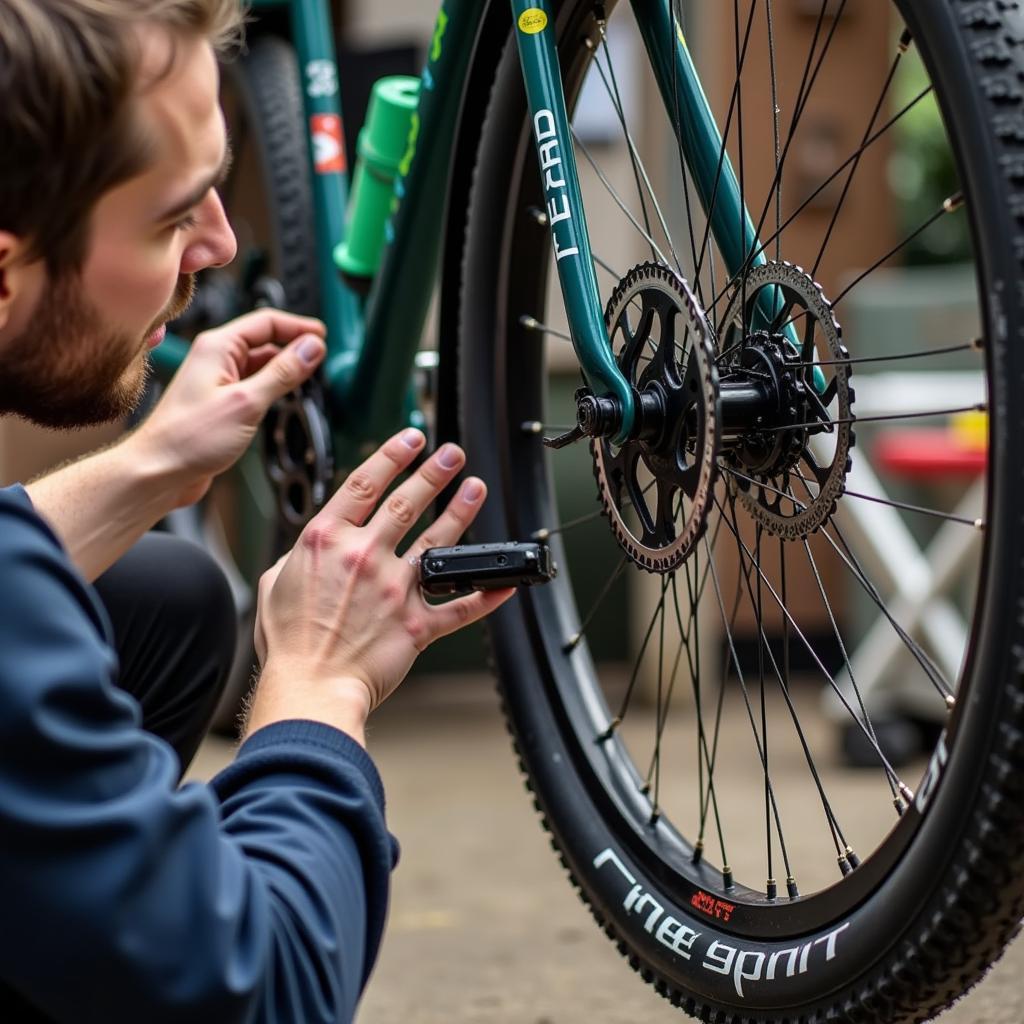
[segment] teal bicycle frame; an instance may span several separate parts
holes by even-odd
[[[321,312],[328,329],[328,353],[323,375],[334,430],[355,443],[381,438],[417,416],[408,385],[437,277],[453,151],[469,63],[489,4],[475,0],[443,0],[421,79],[420,96],[394,198],[381,265],[365,299],[346,283],[334,266],[333,251],[344,236],[349,180],[346,170],[313,174]],[[603,317],[560,74],[552,0],[510,0],[544,187],[553,247],[573,344],[588,385],[597,396],[614,396],[623,412],[618,441],[628,436],[634,421],[634,396],[613,357]],[[678,111],[682,152],[730,275],[765,261],[719,131],[669,0],[631,0],[666,108]],[[307,125],[317,115],[341,115],[336,57],[329,14],[324,0],[252,0],[254,11],[287,9],[300,72]],[[165,367],[181,360],[184,343],[170,337],[157,352]],[[768,323],[777,313],[766,297],[758,315]]]

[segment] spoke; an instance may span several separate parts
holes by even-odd
[[[614,201],[637,230],[646,240],[660,261],[666,266],[670,266],[670,262],[665,256],[651,236],[636,219],[625,203],[611,184],[575,131],[573,130],[572,135],[575,145],[582,153]]]
[[[561,330],[542,323],[532,316],[525,314],[519,317],[519,325],[525,329],[551,335],[571,343],[572,339],[569,334]]]
[[[606,515],[602,507],[592,512],[581,516],[552,528],[542,528],[536,531],[530,536],[533,541],[546,541],[550,536],[563,532],[568,529],[594,520]],[[535,421],[528,421],[522,425],[525,432],[537,434],[543,432],[545,425]],[[640,493],[645,496],[656,484],[657,480],[652,480]],[[628,499],[621,504],[620,512],[632,507],[632,502]],[[570,428],[548,428],[552,429],[572,429]]]
[[[678,84],[678,61],[672,59],[672,70],[673,123],[680,163],[680,172],[682,179],[685,211],[692,263],[694,270],[694,282],[701,309],[705,304],[702,281],[700,276],[693,217],[694,207],[691,202],[688,168],[682,149],[682,134]],[[672,0],[672,13],[677,25],[682,26],[681,0]],[[712,277],[711,289],[714,293],[714,282]]]
[[[870,422],[885,422],[902,419],[925,418],[936,418],[968,412],[987,412],[987,407],[985,403],[977,403],[969,406],[927,411],[853,417],[819,420],[774,427],[767,427],[759,428],[759,432],[768,433],[790,430],[817,427],[827,427],[839,425]]]
[[[947,199],[942,206],[921,225],[907,236],[884,256],[855,278],[832,302],[833,308],[848,295],[850,291],[912,241],[943,216],[956,212],[962,205],[963,201],[962,194],[958,194]]]
[[[756,0],[752,0],[749,10],[739,62],[739,71],[734,82],[722,136],[711,197],[707,212],[707,218],[699,252],[695,261],[695,276],[699,278],[710,240],[711,227],[718,198],[720,185],[727,152],[726,144],[732,125],[736,109],[740,81],[750,39],[756,7]],[[682,134],[681,121],[677,110],[676,132],[681,162],[686,166],[682,148]],[[710,259],[710,265],[713,273],[714,260]],[[714,294],[714,284],[711,290]]]
[[[740,200],[737,230],[741,246],[745,244],[746,222],[747,216],[743,135],[742,98],[742,88],[740,58],[739,8],[738,0],[734,0],[734,36],[737,79],[737,104],[736,102]],[[742,295],[741,309],[746,309],[746,275],[743,275],[740,286]],[[756,244],[756,240],[752,240],[752,245]]]
[[[846,0],[839,0],[838,9],[832,14],[833,22],[812,74],[811,69],[826,11],[831,0],[823,0],[802,77],[787,138],[776,167],[776,171],[769,188],[769,193],[755,229],[751,250],[744,259],[740,268],[732,275],[711,303],[713,309],[738,279],[744,280],[753,262],[803,210],[816,196],[817,192],[808,197],[786,221],[777,233],[758,246],[758,239],[771,206],[772,193],[780,184],[784,165],[809,96],[821,68],[846,4]],[[826,186],[827,182],[819,188],[818,193]],[[838,176],[842,167],[833,175]]]
[[[787,364],[793,368],[804,368],[818,366],[850,365],[865,363],[881,362],[923,358],[946,354],[980,350],[983,346],[981,339],[971,342],[912,352],[834,360],[812,360]]]
[[[790,492],[784,491],[755,478],[747,476],[731,467],[721,462],[717,464],[720,469],[738,478],[776,494],[792,502],[800,511],[804,511],[808,507],[795,498]]]
[[[641,183],[641,178],[646,187],[680,276],[682,276],[682,268],[664,216],[637,148],[626,123],[620,94],[605,30],[602,24],[600,28],[601,44],[608,70],[608,76],[596,56],[594,62],[606,91],[616,113],[625,138],[640,201],[644,223],[648,236],[653,234]]]
[[[566,642],[563,649],[565,653],[571,652],[580,642],[594,616],[616,581],[622,573],[629,561],[628,556],[623,555],[615,569],[606,581],[594,602],[583,620],[579,630]]]
[[[814,558],[808,540],[804,536],[802,543],[820,595],[847,670],[860,713],[860,718],[876,744],[877,738],[860,689],[855,678],[851,661],[836,620],[832,606],[827,596],[821,575]],[[890,777],[885,775],[895,804],[898,797],[898,793]]]
[[[807,105],[809,97],[841,20],[847,0],[838,0],[837,8],[831,15],[833,21],[809,79],[807,74],[814,57],[815,48],[826,8],[830,6],[831,0],[823,0],[815,33],[804,72],[804,79],[801,84],[787,138],[777,165],[765,204],[756,225],[752,247],[757,245],[757,239],[763,227],[771,206],[772,191],[776,189],[781,181],[784,165],[795,137],[796,131]],[[749,265],[753,258],[753,254],[749,254],[744,261],[744,265]]]
[[[692,653],[691,644],[687,644],[687,660],[694,692],[695,705],[698,718],[698,736],[699,740],[698,759],[699,791],[701,818],[700,831],[695,853],[698,857],[703,848],[703,839],[707,813],[709,805],[713,811],[723,866],[727,866],[729,862],[724,840],[724,832],[714,784],[714,771],[721,720],[722,698],[724,691],[724,679],[720,689],[716,716],[714,746],[709,753],[706,735],[703,725],[703,713],[700,683],[701,679],[699,655],[698,599],[694,595],[693,579],[687,562],[687,587],[690,604],[690,619],[696,642],[696,652]],[[673,580],[673,600],[678,621],[682,622],[677,589]],[[707,789],[703,785],[703,775],[705,764],[707,768]]]
[[[594,261],[597,264],[616,280],[616,282],[620,281],[624,275],[619,274],[611,265],[598,255],[596,253],[592,253]]]
[[[769,750],[767,730],[767,710],[764,663],[764,643],[758,643],[758,666],[762,745],[764,752],[764,786],[767,878],[769,887],[774,886],[770,803],[769,796]],[[760,576],[758,575],[756,595],[756,616],[759,624],[763,622],[763,596]],[[755,556],[760,565],[763,528],[758,523],[755,535]]]
[[[820,265],[859,166],[861,159],[859,155],[852,165],[834,210],[810,274],[812,278],[816,278]],[[905,49],[900,47],[893,61],[881,93],[875,106],[861,142],[862,147],[869,138],[880,113]]]
[[[865,500],[932,517],[971,526],[979,530],[984,528],[984,521],[979,518],[974,519],[923,507],[887,498],[883,498],[844,489],[843,496]]]
[[[944,678],[941,672],[924,650],[916,643],[896,620],[853,552],[834,518],[831,518],[827,525],[831,527],[838,539],[838,543],[828,532],[826,527],[822,526],[820,532],[832,547],[913,655],[947,705],[952,696],[952,688]],[[802,477],[798,477],[810,497],[811,493],[806,480]]]
[[[866,144],[860,147],[832,172],[786,219],[781,226],[783,231],[800,216],[803,212],[832,182],[836,180],[849,165],[888,131],[895,124],[933,91],[933,87],[929,85],[910,101],[871,137]],[[722,288],[714,293],[710,308],[714,310],[728,294],[742,274],[746,273],[753,261],[763,254],[776,238],[774,233],[763,241],[755,251],[749,254],[741,267],[727,279]]]
[[[707,759],[708,777],[708,788],[701,801],[699,834],[694,853],[694,862],[698,863],[702,855],[709,807],[713,808],[723,866],[728,864],[724,841],[724,833],[718,809],[716,793],[714,789],[713,780],[720,738],[728,671],[728,660],[723,665],[723,673],[720,681],[716,707],[714,731],[710,756],[708,758],[706,742],[702,750]],[[705,536],[705,546],[713,578],[713,583],[723,615],[723,624],[730,648],[735,653],[733,629],[741,598],[741,587],[739,577],[730,615],[726,618],[720,596],[720,583],[714,563],[712,551]],[[702,720],[699,720],[699,730],[703,730]],[[695,693],[695,700],[699,698],[699,693]]]
[[[717,570],[712,570],[712,578],[718,604],[726,632],[730,653],[739,682],[748,718],[754,737],[755,746],[766,774],[769,795],[780,836],[782,831],[779,825],[778,809],[772,785],[765,761],[765,756],[760,740],[749,692],[735,646],[733,635],[728,623],[718,578]],[[723,864],[723,877],[728,876],[731,886],[731,870]],[[715,751],[717,754],[717,724],[716,733]],[[726,689],[723,684],[722,693]]]
[[[659,620],[659,632],[656,695],[656,722],[661,717],[662,711],[664,673],[665,609],[663,600]],[[656,740],[654,756],[654,795],[649,823],[654,824],[660,816],[659,805],[661,760],[660,755],[660,744],[661,730],[656,728]]]
[[[789,711],[811,775],[817,789],[838,856],[845,839],[826,794],[817,768],[786,683],[783,679],[775,658],[771,651],[767,636],[764,630],[763,619],[759,614],[758,623],[759,639],[767,655]],[[762,581],[772,594],[785,616],[789,617],[787,610],[752,554],[743,542],[739,532],[739,525],[735,509],[735,499],[730,502],[733,521],[727,524],[734,535],[740,552],[740,561],[751,605],[757,608],[750,582],[749,573],[744,567],[744,554],[750,564],[751,570],[757,573],[759,586]],[[784,846],[784,838],[779,827],[780,845]],[[816,661],[821,665],[820,661],[809,646]]]
[[[953,697],[953,688],[945,679],[940,670],[919,644],[911,637],[895,619],[866,573],[859,563],[834,520],[829,523],[839,541],[832,537],[824,527],[820,531],[893,628],[928,677],[933,686],[948,707]]]
[[[776,56],[772,10],[772,0],[766,0],[767,37],[768,41],[771,90],[770,96],[772,109],[773,141],[773,149],[775,165],[775,175],[778,180],[775,208],[776,262],[781,259],[782,186],[779,172],[780,152],[779,109],[776,67]]]
[[[834,518],[828,524],[836,534],[838,542],[828,532],[826,527],[822,526],[820,532],[832,547],[911,652],[933,685],[947,704],[953,693],[953,689],[944,678],[941,672],[924,651],[909,635],[895,619],[849,546]],[[800,477],[805,489],[811,495],[806,481]]]
[[[783,616],[788,620],[793,631],[803,644],[820,671],[846,708],[850,710],[849,704],[835,680],[825,667],[816,651],[780,600],[770,581],[765,578],[764,584],[778,605]],[[911,791],[901,780],[877,743],[871,743],[884,770],[890,774],[897,787],[904,796]],[[738,526],[727,522],[727,526],[734,535],[740,550],[750,558],[750,554],[738,532]],[[861,725],[862,730],[870,742],[872,737]],[[716,497],[716,502],[724,515],[724,510]],[[759,567],[754,566],[757,572],[763,576]],[[851,713],[856,722],[856,716]]]
[[[604,515],[603,509],[599,508],[593,512],[585,514],[565,522],[554,528],[542,528],[534,532],[531,536],[531,540],[542,542],[547,540],[552,536],[566,531],[575,527],[596,520]],[[530,432],[542,432],[539,430]]]
[[[609,739],[625,718],[639,676],[640,668],[652,634],[659,617],[663,613],[666,594],[669,582],[667,577],[662,580],[660,597],[647,629],[629,683],[618,712],[604,732],[598,735],[597,740],[602,741]]]
[[[655,745],[645,778],[645,791],[649,789],[656,770],[660,772],[659,766],[661,742],[667,721],[669,708],[683,651],[688,650],[690,629],[684,629],[676,595],[676,572],[670,574],[672,579],[671,584],[676,607],[676,618],[680,641],[676,652],[664,702],[659,698],[657,703]],[[693,621],[693,612],[691,607],[690,626]],[[700,792],[703,793],[703,784],[699,783]],[[688,562],[685,568],[689,571]]]

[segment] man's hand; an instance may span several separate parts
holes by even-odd
[[[139,429],[125,443],[173,482],[177,505],[189,505],[204,495],[214,477],[231,466],[246,450],[271,404],[302,384],[313,373],[325,354],[325,326],[317,320],[268,309],[255,312],[197,336],[188,355],[156,407]]]
[[[255,646],[263,671],[249,712],[248,733],[276,721],[299,718],[320,721],[342,728],[362,743],[366,716],[397,688],[416,658],[431,642],[489,614],[515,592],[511,589],[476,593],[436,606],[426,604],[418,585],[418,558],[429,547],[454,545],[475,518],[487,492],[482,480],[468,477],[438,520],[415,541],[404,557],[395,556],[395,547],[464,464],[464,454],[456,445],[446,445],[404,482],[374,511],[388,487],[413,461],[425,441],[417,430],[408,430],[390,440],[347,478],[343,486],[304,530],[293,550],[262,576],[259,592]]]

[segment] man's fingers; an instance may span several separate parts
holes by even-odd
[[[420,431],[410,428],[395,435],[386,442],[368,459],[350,473],[316,518],[328,521],[342,521],[361,526],[370,515],[391,483],[413,462],[425,443],[425,437]]]
[[[393,550],[424,512],[461,469],[465,462],[465,455],[459,447],[453,444],[446,444],[395,490],[376,513],[370,526],[376,536],[384,545]]]
[[[417,539],[409,549],[406,557],[410,559],[420,558],[427,549],[435,547],[445,547],[455,545],[475,519],[488,492],[483,482],[474,476],[465,480],[442,514]]]
[[[272,343],[280,346],[287,345],[306,333],[323,339],[326,335],[326,328],[322,321],[315,318],[300,316],[275,309],[265,308],[244,315],[204,334],[213,337],[225,335],[240,339],[253,348]]]
[[[497,590],[481,591],[441,604],[429,608],[432,636],[436,639],[454,632],[487,616],[515,594],[515,588]]]
[[[243,378],[253,375],[265,366],[281,352],[279,346],[268,344],[248,351],[247,359],[241,374]]]
[[[314,335],[308,334],[301,336],[266,362],[261,368],[236,386],[250,394],[261,411],[268,409],[272,403],[297,388],[314,373],[326,353],[326,346],[322,339]],[[262,351],[262,346],[255,351]]]

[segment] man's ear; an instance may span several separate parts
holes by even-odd
[[[31,282],[37,274],[37,269],[25,259],[27,247],[23,239],[10,233],[0,230],[0,335],[4,332],[14,317],[15,308],[24,305],[29,298]]]

